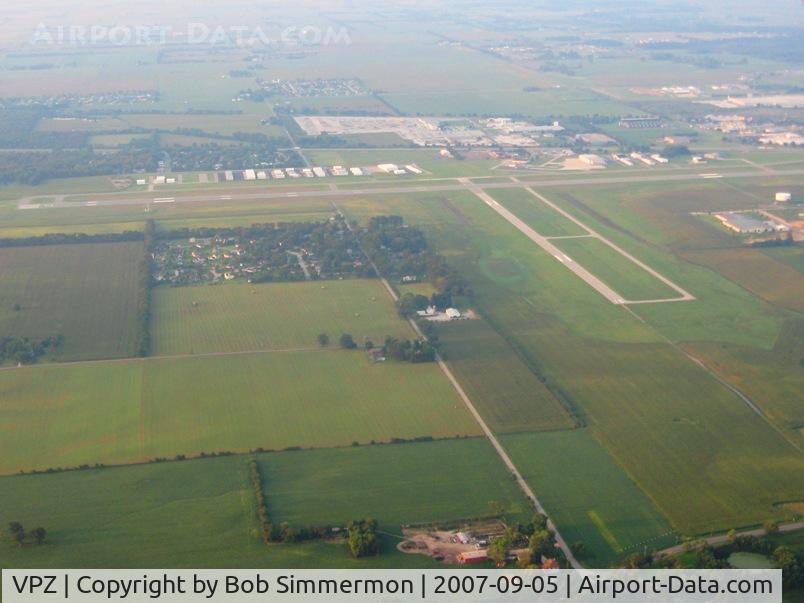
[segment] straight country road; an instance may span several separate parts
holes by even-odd
[[[518,485],[537,512],[547,516],[547,527],[555,534],[556,542],[573,569],[582,569],[582,565],[578,561],[567,543],[535,494],[515,465],[493,432],[487,424],[446,363],[436,351],[436,360],[439,367],[447,378],[491,444],[506,467],[516,479]],[[388,281],[382,275],[373,260],[362,250],[364,254],[368,259],[394,303],[399,301],[398,295]],[[414,319],[408,319],[411,326],[420,338],[425,339],[424,335]],[[345,216],[338,206],[333,201],[333,207],[341,216]]]

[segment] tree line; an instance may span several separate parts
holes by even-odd
[[[340,529],[329,526],[322,527],[316,526],[294,527],[285,522],[278,524],[273,523],[268,513],[264,492],[264,483],[256,459],[251,458],[248,463],[250,480],[255,494],[261,537],[265,544],[280,543],[284,544],[335,537],[339,534]],[[376,520],[357,520],[349,523],[347,529],[347,542],[352,553],[356,558],[372,554],[379,554],[380,547],[376,532]]]
[[[120,233],[93,234],[77,233],[49,233],[38,236],[14,238],[0,238],[0,248],[72,244],[103,243],[141,241],[144,237],[143,232],[139,231],[132,231],[128,230]]]
[[[153,266],[152,254],[155,241],[155,222],[150,218],[145,224],[143,232],[143,251],[138,266],[136,325],[135,354],[140,357],[146,357],[150,355],[151,349],[150,326],[152,311],[151,307],[153,282],[152,276]]]
[[[363,344],[364,350],[380,350],[382,354],[395,360],[414,363],[432,362],[436,360],[436,348],[434,342],[426,338],[410,340],[397,338],[389,335],[385,339],[382,346],[377,346],[371,339],[366,339]],[[353,350],[360,347],[350,333],[344,333],[338,338],[338,343],[341,348],[347,350]],[[330,336],[324,332],[317,335],[317,340],[320,346],[325,347],[330,344]]]
[[[728,569],[732,567],[728,559],[733,553],[740,552],[755,553],[769,558],[782,572],[783,585],[786,590],[804,587],[804,556],[787,545],[775,546],[770,537],[777,535],[779,531],[778,526],[775,522],[769,521],[764,524],[766,536],[762,537],[747,535],[738,535],[734,529],[729,532],[727,544],[716,548],[703,540],[688,542],[684,547],[692,557],[692,562],[683,562],[679,558],[665,557],[657,557],[650,553],[633,553],[624,560],[623,567],[633,569],[652,569],[692,567],[700,569]]]
[[[429,245],[424,233],[421,229],[405,224],[402,216],[373,216],[366,227],[359,230],[360,241],[366,253],[376,265],[380,273],[390,280],[397,281],[430,282],[437,291],[436,304],[445,307],[451,305],[453,296],[471,296],[470,287],[457,272],[448,265],[444,257],[439,254]]]

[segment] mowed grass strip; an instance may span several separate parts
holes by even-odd
[[[488,194],[504,206],[534,230],[543,236],[568,236],[587,235],[587,231],[571,221],[524,189],[510,188],[512,189],[497,189],[487,190]]]
[[[348,446],[353,442],[387,441],[393,438],[442,437],[479,434],[479,429],[436,364],[372,363],[362,351],[327,350],[307,352],[279,352],[29,367],[0,371],[0,473],[99,463],[123,463],[225,450],[236,451],[265,448]]]
[[[412,338],[414,334],[408,323],[400,318],[392,300],[378,279],[350,279],[341,281],[320,281],[260,284],[233,283],[182,287],[156,287],[153,292],[152,342],[154,355],[160,355],[316,347],[318,333],[327,333],[334,348],[341,334],[349,333],[361,344],[367,339],[381,345],[387,335],[403,338]]]
[[[675,540],[670,523],[654,506],[650,500],[612,459],[586,429],[533,434],[514,434],[504,436],[501,440],[508,453],[556,523],[563,536],[571,543],[582,542],[589,553],[583,560],[596,567],[604,567],[613,564],[633,550],[656,549],[674,544]]]
[[[0,249],[0,336],[43,337],[60,334],[65,338],[56,355],[59,360],[79,360],[131,356],[135,345],[138,268],[143,252],[141,243],[127,242],[36,246]]]
[[[287,521],[292,525],[343,525],[354,517],[375,517],[383,529],[400,534],[400,524],[444,521],[495,514],[492,502],[500,503],[505,514],[519,518],[528,516],[529,505],[486,438],[465,439],[395,445],[365,446],[325,450],[310,450],[259,455],[259,463],[269,515],[277,522]]]
[[[634,300],[657,299],[679,297],[679,293],[666,285],[639,266],[597,238],[581,238],[578,239],[555,240],[552,242],[574,261],[585,268],[627,299]]]
[[[535,430],[567,429],[574,427],[574,422],[560,402],[546,386],[528,367],[509,344],[484,320],[478,319],[445,324],[437,328],[446,361],[481,414],[494,432],[509,432]]]

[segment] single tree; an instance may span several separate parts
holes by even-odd
[[[317,335],[317,340],[319,344],[319,345],[323,347],[328,345],[330,341],[329,337],[326,333],[322,333]]]
[[[341,335],[339,340],[340,346],[345,349],[355,349],[357,346],[351,334],[345,333]]]
[[[34,539],[38,545],[43,544],[46,538],[47,533],[44,527],[37,527],[31,533]]]
[[[9,523],[9,531],[12,540],[18,544],[22,544],[25,538],[25,531],[23,525],[19,522],[13,521]]]
[[[510,549],[510,543],[506,538],[498,537],[490,543],[487,553],[489,558],[499,567],[503,567],[505,565]]]
[[[540,563],[542,556],[549,557],[554,554],[555,548],[555,544],[553,536],[551,532],[547,530],[540,530],[533,533],[529,539],[528,546],[533,563]]]

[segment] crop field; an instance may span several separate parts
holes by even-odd
[[[4,229],[19,228],[42,228],[46,232],[71,232],[71,228],[82,228],[81,232],[115,232],[119,225],[129,223],[123,230],[141,230],[146,216],[154,219],[158,229],[167,230],[193,226],[246,226],[257,223],[270,223],[280,221],[326,221],[334,212],[332,204],[324,198],[297,199],[247,200],[233,199],[225,204],[195,203],[190,202],[151,206],[147,216],[140,205],[122,206],[96,206],[88,213],[86,207],[64,208],[57,211],[18,211],[15,204],[0,205],[0,215]],[[103,195],[88,195],[84,200],[103,199]],[[172,196],[178,197],[183,193],[171,192]],[[134,195],[142,196],[141,192]]]
[[[583,266],[624,297],[631,300],[671,298],[678,297],[679,293],[666,285],[642,268],[597,238],[581,238],[552,241],[554,244],[576,262]]]
[[[39,121],[36,127],[38,131],[59,132],[102,132],[128,129],[125,122],[120,119],[115,117],[89,118],[76,118],[59,119],[53,118],[44,118]]]
[[[307,113],[323,115],[358,113],[393,115],[391,108],[379,99],[370,95],[362,96],[324,97],[274,97],[281,100],[284,106],[292,107],[296,113],[303,114]]]
[[[768,350],[756,347],[706,342],[692,342],[685,344],[685,348],[697,357],[702,359],[722,377],[733,383],[760,405],[767,416],[792,438],[804,443],[804,407],[801,403],[801,393],[804,389],[804,375],[801,370],[801,360],[804,356],[804,318],[788,319],[773,347]]]
[[[579,413],[605,448],[657,505],[682,534],[760,523],[769,516],[784,515],[773,503],[798,498],[804,485],[800,477],[800,455],[735,395],[661,338],[651,326],[604,300],[473,196],[452,195],[451,207],[436,203],[433,196],[408,194],[408,205],[397,204],[393,198],[387,202],[407,219],[422,221],[431,239],[470,282],[478,309],[517,345]],[[663,273],[668,265],[670,279],[680,274],[676,264],[657,251],[645,254],[633,251]],[[729,305],[753,304],[737,289]],[[702,330],[703,336],[720,333],[722,321]],[[768,320],[760,312],[758,325],[747,325],[753,330]],[[693,306],[689,304],[656,304],[663,306]],[[690,307],[675,312],[694,313]],[[654,313],[674,311],[659,307]]]
[[[799,247],[781,248],[772,248],[764,249],[763,252],[770,257],[782,263],[795,269],[799,274],[804,275],[804,247],[798,246]]]
[[[78,360],[127,356],[134,350],[138,268],[142,252],[141,242],[107,244],[54,245],[0,249],[0,331],[5,335],[41,338],[61,334],[64,339],[56,355],[59,360]]]
[[[95,135],[90,138],[90,145],[97,147],[115,147],[129,144],[134,141],[147,139],[149,134],[104,134],[102,135]]]
[[[119,223],[90,223],[86,224],[42,226],[27,226],[0,228],[0,238],[17,238],[40,237],[45,235],[54,233],[67,234],[117,234],[129,231],[142,231],[144,226],[143,222],[121,222]]]
[[[568,429],[574,427],[574,422],[555,395],[536,376],[508,343],[490,326],[483,320],[477,319],[438,326],[438,334],[443,347],[444,357],[460,383],[494,432],[512,432],[534,430]]]
[[[710,249],[686,252],[685,257],[691,261],[712,268],[724,276],[773,304],[800,312],[804,312],[804,275],[793,267],[766,254],[762,250],[746,248],[734,248],[732,249]]]
[[[156,287],[153,294],[152,342],[155,355],[318,347],[317,334],[329,334],[331,347],[337,347],[339,335],[349,332],[360,345],[366,340],[381,344],[387,336],[411,338],[414,334],[408,323],[399,317],[393,301],[378,279],[349,279],[341,281],[323,281],[259,284],[234,283],[180,287]]]
[[[630,187],[597,187],[593,189],[579,188],[573,192],[551,191],[549,196],[602,234],[695,295],[695,303],[646,304],[631,308],[667,336],[676,341],[719,341],[768,348],[772,347],[784,320],[777,309],[743,287],[729,280],[712,269],[689,261],[686,254],[704,249],[717,249],[733,247],[735,242],[726,232],[713,228],[697,216],[689,215],[689,211],[755,204],[755,199],[719,184],[698,185],[669,194],[667,184],[657,183]]]
[[[524,189],[492,189],[487,193],[508,209],[529,226],[540,234],[547,237],[554,236],[566,236],[585,235],[587,232],[535,197]]]
[[[595,568],[615,563],[630,553],[647,547],[650,551],[675,544],[676,539],[669,522],[656,508],[651,501],[614,461],[585,429],[534,434],[516,434],[504,436],[501,440],[512,459],[536,493],[568,543],[583,542],[588,552],[587,559]]]
[[[437,563],[424,556],[399,554],[395,549],[396,540],[386,539],[382,557],[354,561],[345,544],[320,542],[291,546],[263,544],[258,536],[256,524],[256,504],[247,472],[247,456],[226,457],[44,475],[0,477],[0,507],[3,511],[3,521],[20,521],[28,529],[43,525],[48,531],[48,545],[19,547],[4,539],[0,544],[0,563],[4,568],[73,567],[78,563],[84,567],[107,568],[159,566],[181,568],[204,567],[262,568],[269,567],[435,567]],[[466,509],[461,492],[456,492],[453,502],[456,512]],[[450,510],[449,501],[443,500],[440,508],[446,513]],[[486,475],[487,484],[494,484],[494,475]],[[440,477],[434,472],[425,479],[434,480]],[[483,514],[486,508],[480,507],[473,514]]]
[[[213,120],[207,115],[179,114],[128,114],[120,118],[130,128],[141,128],[151,130],[161,130],[170,131],[178,129],[196,129],[223,136],[230,136],[236,132],[251,133],[260,133],[271,136],[285,137],[284,129],[279,126],[260,124],[260,114],[245,114],[215,115]]]
[[[356,517],[372,517],[378,519],[381,529],[400,534],[400,524],[444,521],[495,514],[490,502],[499,502],[506,516],[529,519],[529,505],[486,438],[465,439],[395,445],[350,447],[331,450],[310,450],[259,455],[258,459],[269,514],[278,522],[286,521],[293,525],[342,525]]]
[[[327,350],[307,352],[275,352],[75,364],[26,367],[0,371],[0,473],[11,473],[19,470],[84,464],[137,462],[180,454],[194,455],[211,451],[339,446],[421,436],[446,437],[479,434],[479,429],[436,364],[372,363],[362,351]]]

